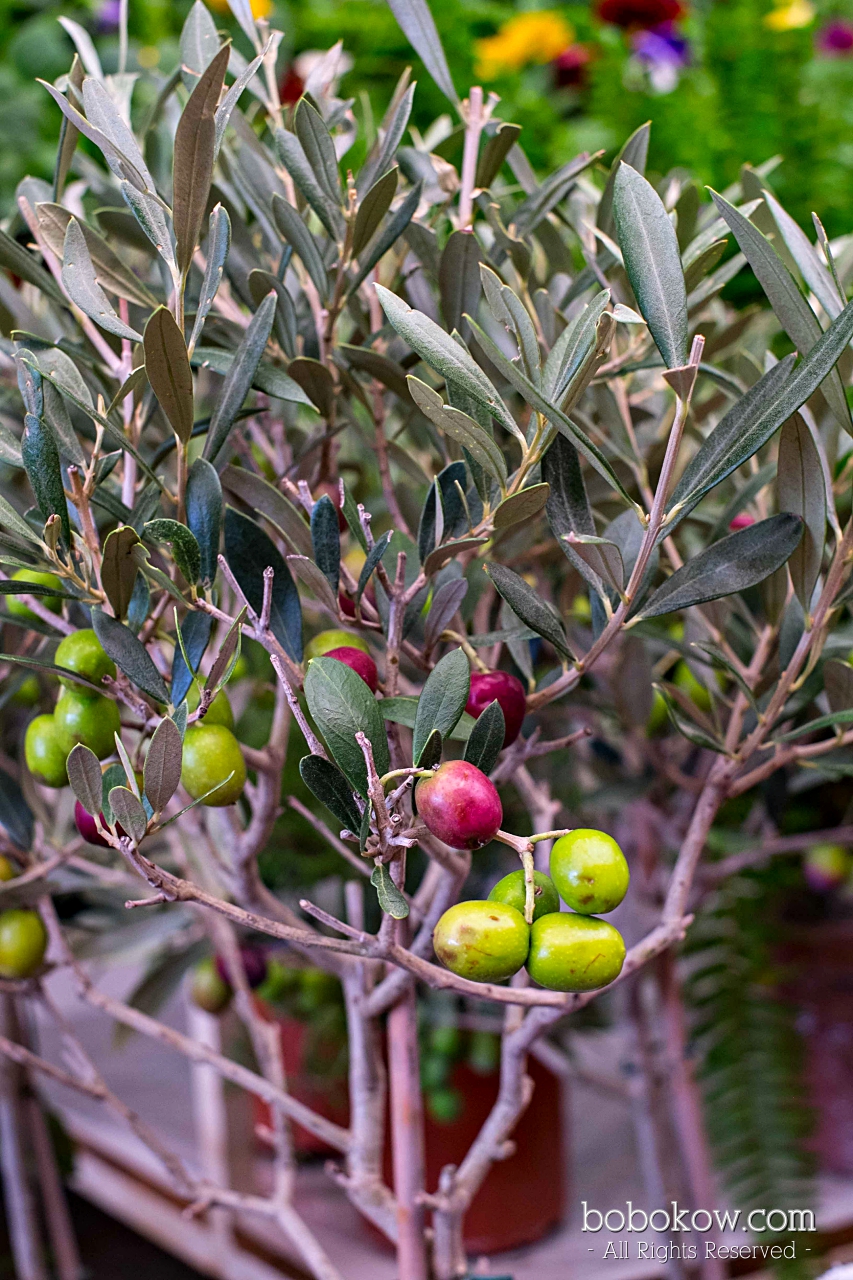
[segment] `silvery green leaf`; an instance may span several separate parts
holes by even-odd
[[[344,664],[330,658],[319,657],[309,663],[304,685],[305,695],[310,713],[336,763],[356,791],[367,799],[367,774],[363,754],[355,738],[356,733],[363,732],[372,746],[376,769],[381,777],[390,769],[390,758],[383,718],[379,704],[361,677]]]
[[[192,436],[194,408],[193,381],[183,333],[168,308],[160,307],[148,318],[143,338],[145,369],[150,385],[173,431],[184,446]]]
[[[28,250],[21,245],[4,231],[0,230],[0,265],[34,286],[54,301],[63,304],[65,300],[59,287],[53,278]]]
[[[121,116],[113,99],[102,81],[90,76],[83,80],[82,94],[86,118],[110,140],[118,151],[128,159],[144,180],[146,190],[153,193],[155,185],[133,132]]]
[[[412,375],[408,375],[407,382],[413,399],[425,415],[442,431],[465,446],[480,466],[505,486],[507,479],[507,467],[502,451],[487,431],[462,411],[444,403],[439,393]]]
[[[505,566],[492,562],[485,567],[497,590],[518,618],[539,635],[550,642],[562,656],[571,659],[571,653],[562,624],[538,593],[519,575]]]
[[[800,516],[804,523],[803,537],[791,555],[788,565],[795,591],[805,611],[809,610],[813,592],[821,569],[826,531],[826,489],[820,456],[807,424],[797,412],[782,427],[779,442],[777,488],[780,509]]]
[[[299,663],[303,657],[302,616],[299,595],[287,564],[273,542],[253,520],[229,507],[225,511],[224,534],[225,553],[228,564],[250,607],[259,615],[262,611],[265,592],[264,570],[268,567],[273,570],[271,601],[270,629],[292,660]]]
[[[352,255],[357,258],[367,245],[388,211],[397,189],[400,170],[395,166],[382,175],[373,186],[369,189],[358,207],[352,242]]]
[[[672,496],[670,512],[678,508],[674,518],[679,520],[696,505],[702,495],[721,481],[765,444],[785,421],[805,403],[830,372],[853,336],[853,303],[849,303],[807,354],[791,372],[795,357],[791,354],[771,368],[727,414],[707,438],[685,470]],[[672,519],[664,528],[672,529]]]
[[[393,247],[409,225],[419,204],[422,191],[422,183],[418,182],[402,201],[370,248],[370,252],[363,256],[357,275],[349,287],[349,294],[355,292],[375,266],[389,249]]]
[[[494,316],[516,340],[523,369],[527,377],[538,387],[541,380],[541,370],[539,344],[534,326],[526,307],[512,290],[501,282],[498,276],[485,264],[479,263],[479,271],[487,301]],[[472,307],[465,305],[465,312],[476,314]],[[460,327],[457,321],[453,327]]]
[[[659,616],[730,595],[756,585],[786,562],[802,538],[804,523],[798,515],[782,513],[756,523],[713,544],[684,564],[651,596],[638,616],[644,618]]]
[[[371,875],[371,883],[376,890],[381,910],[395,920],[405,919],[409,914],[409,906],[404,896],[393,882],[387,865],[381,863],[376,865]],[[395,3],[410,3],[412,0],[395,0]],[[425,0],[417,0],[419,4]]]
[[[156,197],[136,190],[127,182],[122,182],[121,186],[122,196],[145,234],[166,263],[174,279],[178,276],[177,267],[171,233],[164,208]]]
[[[84,27],[64,15],[60,15],[57,20],[73,41],[80,60],[88,75],[100,81],[104,78],[101,62],[91,37]]]
[[[378,539],[370,550],[360,572],[355,595],[355,605],[359,604],[370,579],[373,573],[382,559],[393,536],[394,530],[389,530]]]
[[[821,336],[821,328],[811,308],[785,265],[770,243],[758,228],[722,197],[712,191],[712,197],[718,210],[729,226],[763,289],[777,318],[801,355],[805,356]],[[833,368],[820,388],[840,426],[853,433],[849,411],[839,373]]]
[[[102,237],[85,223],[78,220],[95,272],[97,281],[103,289],[139,306],[152,307],[157,304],[149,290],[121,260]],[[36,205],[35,209],[40,231],[49,248],[61,262],[63,256],[65,235],[68,223],[72,215],[68,210],[57,204],[45,202]]]
[[[464,759],[487,775],[493,770],[503,746],[506,732],[505,717],[499,703],[495,700],[486,706],[478,717],[469,737],[464,752]]]
[[[510,151],[517,141],[521,133],[521,126],[507,122],[495,121],[485,129],[485,141],[479,156],[475,178],[475,186],[485,190],[490,187],[500,171]]]
[[[261,476],[244,468],[228,465],[222,470],[221,481],[225,488],[237,496],[251,509],[271,522],[298,555],[310,557],[313,552],[310,529],[299,509],[292,504],[287,497]]]
[[[332,205],[341,206],[341,188],[337,157],[333,141],[323,118],[307,99],[302,98],[297,107],[294,119],[296,134],[313,173]]]
[[[332,238],[339,242],[344,239],[346,228],[340,207],[329,196],[320,184],[297,136],[284,129],[277,129],[275,136],[276,146],[282,162],[300,191]]]
[[[248,64],[235,80],[223,97],[215,113],[215,140],[214,157],[218,156],[228,123],[232,113],[240,97],[260,68],[275,38],[271,35],[261,53]]]
[[[443,740],[450,737],[464,712],[470,689],[470,665],[463,648],[456,648],[443,656],[427,677],[419,698],[413,732],[412,750],[414,765],[419,765],[429,739],[434,730],[438,730]]]
[[[173,720],[165,717],[157,727],[151,739],[144,765],[144,792],[155,814],[161,812],[174,794],[180,782],[182,759],[182,742],[180,730]]]
[[[173,145],[173,176],[172,219],[175,236],[175,255],[178,268],[185,279],[201,234],[214,170],[216,129],[215,115],[223,85],[229,52],[227,45],[220,50],[199,78],[191,93],[178,122]]]
[[[311,399],[297,382],[281,368],[262,360],[257,366],[252,381],[252,386],[275,398],[299,404],[312,405]],[[207,368],[224,375],[228,375],[233,367],[236,359],[236,354],[223,348],[205,347],[198,346],[194,351],[191,360],[192,366]],[[276,300],[279,295],[273,290]],[[264,304],[263,298],[258,309]]]
[[[14,534],[27,542],[41,545],[41,538],[5,498],[0,495],[0,529]]]
[[[843,310],[845,299],[840,294],[831,274],[819,257],[816,250],[800,227],[768,190],[764,191],[764,199],[772,214],[781,234],[805,281],[832,320]]]
[[[463,347],[426,315],[409,307],[404,301],[377,283],[376,289],[381,305],[393,327],[423,360],[444,377],[460,385],[467,394],[519,440],[524,440],[521,431],[493,385]]]
[[[593,154],[582,153],[551,174],[541,185],[534,189],[514,212],[511,224],[518,235],[530,235],[542,224],[549,213],[564,199],[575,184],[577,177],[599,159],[604,152],[599,151]]]
[[[228,5],[241,28],[254,47],[257,38],[257,31],[251,6],[250,0],[228,0]]]
[[[180,39],[180,49],[181,69],[185,85],[191,89],[218,51],[220,47],[220,41],[215,22],[206,6],[199,0],[195,0],[185,20]]]
[[[101,812],[102,798],[102,776],[100,764],[96,755],[82,743],[78,743],[71,751],[66,762],[66,766],[70,785],[77,799],[89,815],[94,816]]]
[[[227,212],[221,204],[217,204],[211,212],[208,224],[208,234],[206,251],[207,259],[196,314],[188,347],[190,351],[195,347],[202,332],[203,326],[220,286],[230,246],[231,230],[230,220]],[[196,4],[201,4],[201,0],[196,0]]]
[[[651,127],[651,122],[645,122],[625,142],[612,163],[605,186],[599,202],[596,218],[597,226],[607,234],[612,235],[615,228],[612,211],[615,178],[622,162],[629,165],[641,175],[645,174]]]
[[[65,235],[62,271],[62,282],[72,301],[102,328],[130,341],[142,341],[142,335],[121,320],[98,283],[96,275],[80,225],[75,218],[70,218]]]
[[[315,240],[298,211],[278,194],[274,193],[272,199],[272,209],[276,227],[302,261],[322,301],[327,298],[329,286],[327,272]]]
[[[440,304],[446,328],[451,332],[463,329],[463,316],[467,314],[477,315],[482,289],[480,275],[482,257],[478,241],[471,229],[452,231],[445,245],[440,258],[438,277]]]
[[[495,530],[507,528],[532,518],[539,514],[546,505],[550,486],[546,483],[538,483],[517,491],[507,497],[495,508],[493,520]]]
[[[427,70],[438,87],[454,106],[459,101],[448,66],[442,45],[427,0],[389,0],[389,6],[407,39],[423,62]]]
[[[288,567],[309,589],[317,599],[333,617],[338,618],[338,598],[321,570],[313,560],[299,555],[287,555],[286,560]]]
[[[66,546],[71,548],[71,531],[66,498],[64,490],[58,449],[52,432],[43,419],[25,414],[25,428],[22,440],[22,460],[42,515],[46,519],[53,514],[59,517]]]
[[[472,328],[478,342],[487,356],[506,378],[522,395],[526,402],[543,415],[560,431],[565,435],[594,468],[627,502],[631,501],[630,497],[608,461],[598,448],[558,406],[543,396],[515,364],[506,357],[482,329],[472,321]],[[601,359],[610,339],[615,322],[608,316],[601,316],[599,326],[605,325],[604,336],[600,337],[593,352],[599,351]]]
[[[365,192],[370,184],[374,183],[377,175],[381,175],[391,168],[399,146],[403,138],[412,109],[415,85],[411,83],[398,98],[396,104],[392,101],[373,150],[358,175],[357,186],[359,193]]]
[[[667,367],[674,368],[684,366],[687,360],[688,322],[686,293],[679,249],[674,227],[658,194],[642,175],[623,161],[619,166],[614,182],[613,214],[627,273],[640,309]]]
[[[160,703],[169,703],[169,691],[154,663],[141,641],[123,624],[96,607],[91,612],[93,628],[103,648],[135,686]]]
[[[86,117],[73,106],[58,89],[42,80],[37,81],[48,91],[67,119],[82,135],[94,143],[101,151],[111,171],[120,179],[128,182],[131,186],[140,192],[146,191],[146,178],[136,167],[129,158],[120,151],[105,133],[88,121]]]
[[[148,820],[141,802],[128,788],[120,786],[112,788],[109,794],[109,800],[113,817],[137,846],[146,834]]]
[[[442,584],[435,590],[427,617],[424,632],[424,648],[427,653],[439,642],[442,633],[458,611],[468,591],[468,582],[463,578],[456,578]]]
[[[214,462],[225,446],[237,415],[250,389],[271,331],[277,301],[275,292],[271,291],[253,316],[226,376],[211,419],[203,456]]]
[[[341,543],[337,509],[328,495],[324,494],[314,504],[311,515],[311,533],[314,562],[328,582],[333,594],[333,600],[337,597],[340,575]]]
[[[357,832],[361,823],[361,817],[353,795],[353,789],[337,766],[319,755],[309,755],[302,758],[299,763],[299,771],[303,781],[315,797],[328,808],[341,824],[344,829]]]

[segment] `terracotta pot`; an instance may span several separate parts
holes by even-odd
[[[473,1254],[492,1254],[532,1243],[560,1224],[566,1200],[566,1154],[564,1150],[560,1082],[539,1060],[528,1058],[527,1071],[535,1085],[532,1100],[512,1136],[517,1150],[508,1159],[494,1163],[464,1220],[465,1247]],[[446,1164],[460,1164],[492,1108],[498,1093],[499,1073],[480,1077],[463,1064],[455,1068],[452,1083],[464,1097],[464,1106],[456,1122],[441,1125],[427,1116],[425,1130],[427,1185],[431,1190],[437,1188],[440,1171]],[[390,1180],[390,1158],[386,1157],[386,1175]]]
[[[270,1009],[258,1000],[257,1005],[263,1016],[278,1023],[288,1090],[291,1095],[325,1118],[345,1127],[349,1122],[349,1107],[346,1080],[339,1078],[328,1079],[311,1073],[306,1066],[309,1026],[295,1017],[274,1015]],[[334,1149],[295,1122],[292,1126],[293,1147],[297,1155],[340,1155]],[[266,1102],[252,1094],[253,1119],[255,1124],[269,1128],[271,1124],[271,1111]]]
[[[560,1082],[547,1068],[531,1056],[526,1068],[535,1085],[532,1100],[511,1138],[517,1149],[508,1159],[494,1163],[465,1218],[464,1233],[466,1246],[472,1254],[490,1254],[532,1243],[560,1224],[566,1199],[566,1171]],[[427,1114],[425,1128],[427,1187],[437,1189],[440,1171],[447,1164],[460,1164],[497,1099],[500,1074],[479,1075],[462,1063],[455,1066],[451,1082],[465,1101],[458,1118],[450,1124],[436,1122]],[[306,1071],[305,1059],[308,1026],[295,1018],[277,1016],[290,1094],[323,1116],[344,1126],[350,1121],[345,1081],[327,1081]],[[293,1124],[294,1148],[299,1155],[337,1154],[315,1136]],[[255,1123],[270,1127],[270,1110],[261,1099],[252,1098]],[[389,1133],[385,1156],[385,1178],[390,1186],[393,1182]],[[369,1223],[364,1224],[373,1237],[388,1243]],[[274,1016],[268,1008],[259,1004],[266,1017]]]
[[[814,1112],[815,1128],[809,1144],[824,1169],[847,1175],[853,1174],[853,921],[835,920],[791,930],[780,950],[780,959],[787,970],[783,993],[799,1007],[798,1027],[805,1044],[805,1073]]]

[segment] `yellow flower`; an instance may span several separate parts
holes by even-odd
[[[477,78],[488,81],[506,72],[516,71],[529,64],[550,62],[574,41],[574,30],[558,11],[539,11],[518,14],[503,24],[496,35],[478,40],[475,44]]]
[[[251,0],[251,9],[253,17],[257,19],[268,17],[271,13],[273,9],[272,0]],[[220,13],[226,13],[230,12],[230,7],[227,0],[207,0],[209,7]]]
[[[763,18],[765,26],[775,31],[787,31],[807,27],[812,23],[815,17],[815,9],[809,0],[790,0],[790,3],[781,4]]]

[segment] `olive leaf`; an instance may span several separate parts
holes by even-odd
[[[198,581],[201,575],[201,550],[195,537],[189,528],[177,521],[165,518],[159,518],[144,524],[144,535],[155,542],[166,542],[171,544],[173,557],[177,566],[188,584],[192,586]]]
[[[363,754],[355,738],[356,733],[363,732],[372,746],[376,768],[380,776],[390,769],[390,758],[383,718],[378,702],[360,677],[351,668],[333,659],[320,657],[310,661],[305,679],[304,689],[309,711],[335,762],[358,793],[367,799],[367,773]]]
[[[143,805],[131,790],[123,786],[112,787],[109,796],[110,807],[114,821],[121,826],[128,836],[138,845],[146,834],[148,821]]]
[[[385,864],[380,863],[375,866],[371,876],[371,883],[376,889],[380,907],[384,913],[395,919],[405,919],[409,914],[409,906],[404,896],[391,879],[390,872]]]
[[[299,764],[300,776],[314,796],[338,819],[344,829],[357,833],[361,823],[361,817],[353,795],[353,789],[337,766],[320,756],[312,754],[302,758]]]
[[[172,215],[176,241],[176,259],[179,272],[186,275],[201,234],[213,174],[216,140],[215,114],[223,86],[231,48],[226,44],[214,57],[201,75],[190,96],[178,123],[174,138]]]
[[[281,533],[297,554],[310,557],[314,552],[310,529],[301,512],[277,489],[262,477],[244,468],[228,465],[221,472],[221,482],[228,491],[236,495],[250,508],[263,516],[275,526],[277,532]]]
[[[768,240],[754,224],[715,191],[711,195],[718,210],[730,228],[766,295],[776,316],[800,354],[805,355],[821,336],[821,328],[814,313],[784,263]],[[833,413],[840,425],[849,431],[853,430],[840,376],[834,368],[822,385],[822,391]],[[840,306],[835,311],[836,316],[841,310]]]
[[[63,537],[67,546],[71,547],[71,529],[62,478],[59,454],[53,434],[43,419],[27,413],[24,420],[25,427],[21,446],[23,463],[42,515],[46,519],[54,514],[59,518]]]
[[[440,303],[446,327],[450,332],[463,329],[463,316],[470,314],[476,316],[482,291],[480,276],[482,257],[478,242],[471,229],[453,231],[446,242],[440,258],[438,278]]]
[[[491,127],[487,126],[485,133],[486,139],[479,156],[475,178],[475,187],[482,189],[488,189],[500,171],[512,148],[521,134],[521,126],[513,123],[497,121]]]
[[[426,0],[389,0],[389,5],[403,33],[418,55],[437,86],[454,105],[459,101],[435,23]]]
[[[804,610],[808,612],[822,562],[826,528],[826,491],[820,455],[807,424],[797,412],[784,425],[780,433],[777,472],[777,490],[780,509],[800,516],[804,522],[803,537],[789,558],[788,565],[795,591]]]
[[[96,274],[80,224],[72,216],[69,220],[65,234],[63,250],[62,282],[71,300],[87,315],[108,332],[131,341],[141,341],[141,335],[118,316],[97,280]]]
[[[429,674],[419,698],[413,732],[412,752],[414,764],[418,765],[428,740],[434,730],[438,730],[443,739],[450,736],[465,709],[470,689],[470,667],[468,659],[463,649],[458,648],[451,651],[440,660]]]
[[[394,530],[389,530],[376,541],[367,556],[360,572],[355,595],[355,603],[358,605],[373,573],[382,559],[393,535]]]
[[[250,607],[260,617],[264,598],[264,570],[268,567],[273,569],[270,621],[270,629],[290,657],[297,662],[301,661],[303,652],[302,627],[302,614],[298,591],[285,561],[272,541],[256,523],[229,506],[226,511],[224,526],[225,553],[228,564]]]
[[[522,433],[495,388],[462,346],[424,314],[411,308],[401,299],[377,283],[376,290],[381,304],[392,326],[422,359],[448,380],[458,383],[471,398],[517,438],[522,438]]]
[[[459,409],[444,403],[439,393],[414,376],[410,374],[406,379],[412,398],[425,415],[443,432],[463,445],[479,465],[505,488],[507,477],[507,467],[503,453],[488,431]]]
[[[111,617],[98,607],[91,609],[92,626],[103,648],[134,685],[156,701],[163,703],[169,703],[169,691],[152,659],[142,643],[132,631],[117,619]]]
[[[707,548],[677,570],[647,601],[638,618],[654,617],[726,596],[756,585],[786,562],[802,538],[804,525],[800,516],[789,513],[780,513],[732,534]]]
[[[78,743],[72,749],[67,758],[66,765],[69,783],[77,799],[90,816],[96,816],[100,813],[102,805],[102,772],[97,756],[85,745]]]
[[[311,169],[332,204],[341,205],[341,185],[334,143],[324,120],[317,110],[305,97],[299,101],[294,118],[295,130]]]
[[[464,752],[464,759],[488,775],[494,767],[504,743],[506,731],[505,718],[501,707],[497,700],[493,700],[484,709],[477,719],[469,737]]]
[[[623,160],[618,167],[613,186],[613,216],[626,271],[639,307],[667,367],[676,368],[686,364],[688,336],[687,302],[683,271],[676,233],[662,200],[648,181]]]
[[[173,705],[177,707],[183,703],[191,685],[193,676],[198,669],[211,636],[213,621],[209,614],[198,612],[189,612],[180,627],[176,627],[179,639],[174,651],[171,676],[171,700]]]
[[[157,727],[151,739],[144,764],[143,777],[144,792],[155,814],[161,812],[174,794],[180,782],[182,759],[182,742],[180,730],[173,720],[165,717]]]
[[[384,697],[378,704],[384,719],[414,729],[417,713],[419,699],[411,696]],[[466,742],[476,722],[469,714],[463,712],[452,732],[448,735],[451,740]]]
[[[143,341],[146,374],[153,391],[171,427],[182,444],[186,444],[192,436],[194,408],[192,375],[183,334],[167,307],[159,307],[150,317],[145,327]]]
[[[221,204],[216,204],[209,217],[206,254],[207,259],[194,322],[188,349],[194,349],[203,330],[204,323],[215,298],[222,280],[226,260],[230,249],[231,229],[230,219],[226,210]],[[196,0],[196,4],[200,4],[202,0]]]
[[[399,174],[399,170],[396,166],[382,175],[371,187],[360,202],[357,211],[352,243],[352,255],[357,258],[367,245],[382,221],[390,207],[397,189]]]
[[[211,419],[203,455],[205,459],[215,462],[224,450],[238,413],[250,389],[272,328],[277,302],[275,291],[270,291],[253,316],[226,376]]]
[[[441,584],[434,592],[424,628],[424,648],[427,654],[438,643],[443,632],[458,611],[468,591],[468,582],[463,578],[458,578]]]
[[[518,491],[505,499],[495,509],[493,518],[494,528],[500,530],[530,519],[539,514],[546,505],[550,490],[548,483],[543,482]]]
[[[219,477],[214,467],[203,458],[199,458],[189,468],[185,499],[187,524],[198,544],[201,558],[199,576],[205,584],[211,585],[217,575],[222,504],[222,491]]]
[[[328,275],[321,255],[314,240],[299,213],[279,193],[274,193],[272,199],[272,211],[277,229],[301,260],[320,297],[321,301],[325,301],[329,288]]]
[[[132,555],[133,549],[139,541],[136,531],[128,524],[112,531],[104,541],[101,570],[101,584],[117,618],[124,619],[132,598],[138,571],[138,567]]]
[[[495,563],[489,563],[485,567],[498,592],[512,610],[527,626],[552,644],[563,657],[571,658],[571,653],[562,624],[542,599],[540,594],[526,583],[518,574],[505,566]]]

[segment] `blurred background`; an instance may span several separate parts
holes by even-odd
[[[819,208],[830,236],[848,231],[853,185],[853,0],[646,0],[596,0],[550,7],[510,0],[436,0],[432,5],[457,86],[479,82],[502,97],[501,115],[524,126],[522,142],[535,166],[553,168],[581,149],[614,150],[643,120],[653,120],[650,166],[662,174],[679,165],[719,189],[738,177],[739,165],[783,158],[772,180],[785,206],[802,221]],[[119,1],[1,0],[0,17],[0,213],[9,212],[16,184],[24,174],[51,175],[59,113],[34,77],[52,80],[68,70],[74,47],[56,18],[61,14],[78,22],[92,35],[107,71],[116,69]],[[254,0],[255,11],[286,31],[286,96],[297,98],[307,55],[341,40],[355,67],[342,78],[342,96],[353,97],[365,125],[379,116],[411,54],[385,0]],[[179,34],[190,0],[135,0],[130,4],[131,68],[169,72],[177,61]],[[414,122],[426,126],[447,104],[417,63],[420,84]],[[212,0],[223,28],[233,25],[225,0]]]

